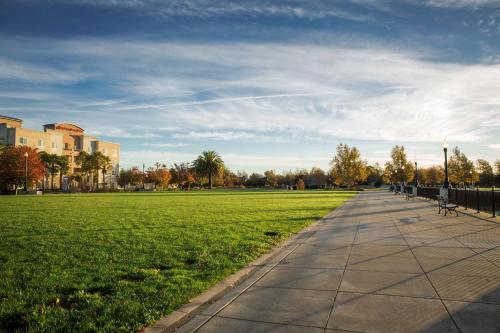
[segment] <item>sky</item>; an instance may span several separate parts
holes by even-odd
[[[410,159],[416,159],[420,165],[443,163],[441,143],[446,138],[451,148],[457,146],[472,159],[483,158],[492,162],[500,157],[500,0],[310,0],[281,1],[177,0],[1,0],[0,5],[0,114],[24,119],[24,127],[39,129],[44,123],[67,122],[79,124],[89,134],[121,144],[121,163],[123,167],[192,161],[203,150],[216,150],[230,169],[257,172],[272,169],[279,171],[316,166],[327,169],[339,143],[356,146],[369,163],[385,163],[394,144],[404,145]]]

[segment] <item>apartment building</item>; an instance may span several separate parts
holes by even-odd
[[[43,131],[38,131],[22,127],[23,121],[17,118],[2,116],[0,114],[0,144],[17,146],[26,145],[51,154],[64,155],[68,158],[69,166],[69,174],[81,172],[81,170],[75,162],[75,158],[83,151],[90,154],[97,151],[102,153],[110,158],[112,167],[106,175],[99,174],[99,181],[112,186],[116,186],[119,172],[120,144],[100,140],[93,136],[86,135],[84,129],[74,124],[66,123],[59,123],[47,124],[43,126]],[[68,186],[67,181],[67,177],[63,177],[63,184],[56,184],[59,186]]]

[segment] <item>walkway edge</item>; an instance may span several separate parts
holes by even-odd
[[[194,298],[177,310],[164,317],[151,326],[138,330],[142,333],[171,333],[218,300],[228,292],[238,286],[243,282],[256,275],[257,272],[271,263],[275,258],[279,262],[284,258],[298,246],[304,238],[306,238],[319,227],[322,220],[334,217],[344,208],[346,203],[351,201],[357,194],[346,201],[324,216],[320,218],[294,235],[286,239],[282,242],[271,249],[271,251],[261,256],[243,268],[228,277]]]

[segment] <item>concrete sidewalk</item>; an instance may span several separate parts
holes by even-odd
[[[323,218],[318,227],[285,258],[273,265],[259,277],[239,286],[179,328],[177,332],[221,333],[294,332],[315,333],[332,332],[500,332],[500,223],[461,214],[459,217],[438,215],[436,207],[431,203],[417,199],[407,201],[404,197],[381,191],[364,192],[346,204],[335,216]]]

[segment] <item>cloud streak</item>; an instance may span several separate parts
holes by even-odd
[[[500,95],[500,65],[493,63],[472,64],[437,61],[433,53],[408,50],[370,42],[342,44],[286,43],[196,43],[103,39],[84,39],[31,41],[32,49],[24,51],[40,58],[56,58],[70,68],[79,68],[79,81],[70,81],[59,69],[45,66],[44,71],[58,75],[46,75],[49,89],[44,95],[33,95],[32,87],[25,92],[25,97],[37,97],[24,102],[21,108],[8,97],[23,98],[23,89],[4,90],[2,110],[19,110],[17,116],[32,115],[38,110],[44,112],[42,122],[56,121],[59,114],[69,121],[80,123],[90,132],[111,138],[155,140],[146,144],[152,148],[175,148],[176,142],[189,140],[191,148],[212,143],[290,143],[299,144],[346,141],[404,143],[441,142],[445,136],[452,142],[490,145],[500,140]],[[82,82],[93,87],[91,97],[56,88],[58,84],[73,85]],[[2,75],[4,82],[32,82],[30,75]],[[1,71],[15,73],[19,62],[7,58]],[[53,52],[44,52],[36,43],[44,45]],[[22,68],[39,68],[24,61]],[[255,158],[256,162],[265,163],[269,161]],[[296,163],[285,158],[280,167],[286,162]],[[100,127],[95,127],[95,119],[99,120]],[[381,160],[375,153],[372,158]]]

